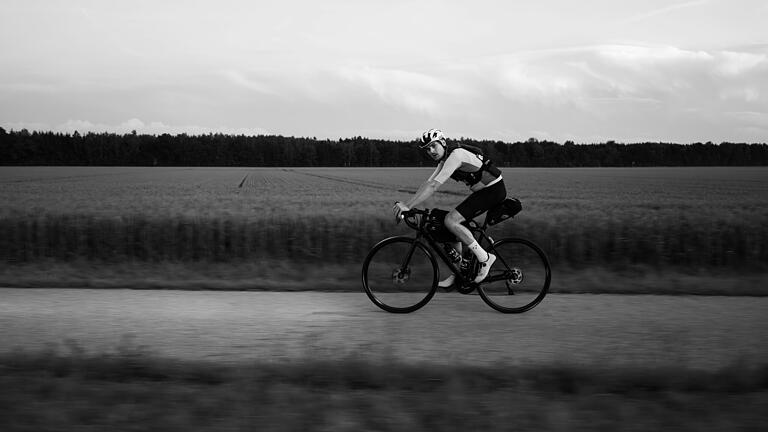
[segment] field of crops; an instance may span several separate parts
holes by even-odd
[[[132,263],[187,265],[198,267],[202,264],[262,266],[262,277],[269,278],[269,268],[279,268],[280,272],[316,274],[317,269],[348,266],[356,271],[370,247],[385,236],[408,233],[406,227],[394,225],[390,209],[395,200],[408,198],[430,173],[432,168],[291,168],[140,168],[118,167],[3,167],[0,173],[0,245],[4,275],[26,265],[80,262],[101,264]],[[493,228],[491,234],[525,236],[539,243],[549,254],[557,274],[598,271],[622,272],[642,267],[662,273],[672,271],[716,273],[734,278],[768,274],[768,170],[764,168],[587,168],[579,169],[504,169],[508,193],[521,199],[525,210],[515,219]],[[427,205],[451,208],[465,196],[464,186],[450,181]]]

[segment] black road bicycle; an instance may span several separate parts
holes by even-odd
[[[497,257],[487,277],[479,283],[473,282],[478,266],[477,258],[470,252],[460,255],[450,245],[457,240],[444,226],[442,220],[447,212],[439,209],[425,210],[413,209],[403,213],[403,219],[409,227],[416,231],[416,237],[397,236],[382,240],[373,247],[364,260],[362,271],[362,281],[366,294],[375,305],[388,312],[397,313],[410,313],[426,305],[436,293],[440,276],[435,253],[456,276],[454,286],[461,294],[469,294],[476,290],[487,304],[496,310],[505,313],[523,313],[535,307],[545,296],[549,288],[551,277],[550,263],[545,253],[533,242],[520,238],[506,238],[495,241],[486,234],[486,228],[512,217],[522,209],[518,199],[508,199],[489,211],[482,226],[473,220],[463,222],[484,249]]]

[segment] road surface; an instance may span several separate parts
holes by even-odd
[[[336,358],[351,354],[372,357],[388,357],[409,362],[484,364],[547,364],[563,362],[606,365],[632,364],[647,365],[684,365],[697,368],[716,368],[739,361],[764,363],[768,357],[768,298],[631,295],[548,295],[538,307],[522,315],[505,315],[488,308],[478,296],[439,292],[425,308],[408,315],[389,314],[376,308],[363,293],[179,291],[114,289],[0,289],[0,353],[20,348],[33,351],[54,345],[67,354],[71,341],[89,353],[114,352],[120,345],[138,347],[157,355],[187,359],[226,362],[296,358]]]

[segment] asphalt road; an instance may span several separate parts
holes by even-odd
[[[698,368],[717,368],[739,361],[764,363],[768,358],[768,298],[735,297],[624,295],[549,295],[538,307],[521,315],[505,315],[488,308],[477,295],[438,292],[433,301],[419,311],[406,315],[389,314],[376,308],[363,293],[165,291],[117,289],[113,290],[71,289],[0,289],[0,353],[16,349],[37,350],[52,346],[67,354],[72,344],[90,353],[113,352],[121,346],[143,349],[158,355],[197,360],[228,361],[275,360],[290,358],[336,358],[347,355],[393,358],[410,362],[540,364],[570,362],[610,366],[624,364],[655,365],[685,365]]]

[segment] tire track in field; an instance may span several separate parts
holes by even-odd
[[[281,178],[275,178],[275,176],[259,176],[254,173],[247,173],[241,180],[238,185],[238,188],[242,189],[243,188],[256,188],[259,186],[278,187],[285,186],[285,180]]]
[[[407,188],[393,188],[392,186],[380,183],[356,180],[352,180],[348,178],[316,174],[286,169],[284,171],[311,177],[321,178],[328,180],[376,189],[390,191],[394,190],[398,192],[407,193],[416,193],[417,189]],[[454,191],[439,191],[442,193],[452,195],[464,196],[466,194]]]

